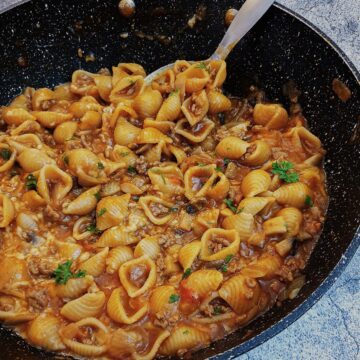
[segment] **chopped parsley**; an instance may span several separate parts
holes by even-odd
[[[201,162],[196,165],[199,167],[204,167],[207,165],[205,163],[201,163]]]
[[[183,334],[186,335],[190,333],[191,332],[187,329],[183,331]]]
[[[226,256],[222,265],[220,268],[220,271],[223,272],[227,272],[228,270],[228,266],[227,266],[233,258],[235,256],[231,254]]]
[[[272,173],[278,175],[280,179],[286,181],[284,182],[291,183],[298,182],[299,180],[299,176],[296,172],[292,171],[293,167],[294,167],[293,163],[286,161],[277,161],[272,164]]]
[[[187,268],[184,272],[182,278],[182,279],[186,279],[187,278],[191,275],[192,271],[191,268]]]
[[[170,210],[172,212],[178,212],[179,208],[177,207],[171,207]]]
[[[209,71],[208,68],[204,62],[201,62],[194,67],[196,68],[203,69],[207,71]]]
[[[118,153],[121,157],[125,157],[131,153],[127,152],[118,152]]]
[[[224,199],[224,202],[229,209],[234,213],[237,214],[238,212],[236,207],[233,202],[233,200],[229,199]]]
[[[166,184],[166,180],[163,174],[161,172],[160,175],[164,184]]]
[[[216,166],[215,170],[218,172],[222,172],[223,170],[220,166]]]
[[[136,175],[137,173],[137,171],[135,167],[131,166],[129,166],[127,170],[127,172],[131,175]]]
[[[101,230],[97,229],[96,225],[95,224],[91,224],[86,227],[86,231],[88,231],[95,234],[100,234],[101,232]]]
[[[102,208],[102,210],[101,208],[97,214],[98,217],[100,217],[106,213],[107,209],[106,208]]]
[[[305,205],[309,206],[307,207],[311,207],[313,206],[313,202],[312,198],[308,195],[306,195],[305,201]]]
[[[103,170],[105,167],[103,163],[102,162],[98,162],[97,165],[98,169]]]
[[[219,315],[224,313],[224,312],[223,308],[219,306],[215,306],[214,308],[213,315]]]
[[[0,155],[3,159],[4,160],[9,160],[11,156],[11,151],[8,149],[3,148],[3,149],[0,150]]]
[[[95,197],[98,202],[101,198],[100,192],[96,192],[94,195],[94,197]]]
[[[170,96],[175,95],[179,93],[179,89],[177,89],[173,91],[168,95]]]
[[[137,82],[132,79],[127,80],[129,81],[130,85],[133,85]]]
[[[36,177],[32,174],[30,174],[24,179],[26,180],[25,185],[28,190],[36,190],[37,188],[37,181]]]
[[[226,158],[224,158],[223,161],[225,166],[226,166],[232,161],[230,159]]]
[[[70,260],[69,260],[64,263],[58,266],[58,268],[53,272],[53,276],[55,279],[56,284],[66,284],[69,279],[74,278],[78,278],[86,276],[86,272],[82,270],[77,271],[79,272],[73,273],[71,270],[72,261]]]
[[[180,300],[180,296],[177,294],[171,294],[169,298],[169,303],[171,304],[179,301]]]
[[[64,163],[67,165],[69,164],[69,158],[66,154],[63,158]]]

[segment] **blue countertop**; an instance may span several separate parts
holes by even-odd
[[[240,356],[237,360],[258,360],[262,359],[273,360],[301,359],[351,360],[360,359],[360,252],[359,249],[347,268],[328,292],[322,297],[320,301],[303,316],[278,335],[244,355]],[[310,21],[333,39],[352,61],[360,71],[360,0],[278,0],[278,2],[294,11]],[[22,2],[25,0],[0,0],[0,10],[10,5]]]

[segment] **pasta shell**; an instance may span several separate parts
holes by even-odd
[[[189,68],[191,67],[191,65],[188,61],[184,60],[176,60],[174,64],[174,68],[173,68],[175,75],[177,75],[183,72]]]
[[[71,104],[68,110],[71,114],[73,114],[75,118],[80,119],[89,111],[103,112],[102,111],[103,107],[98,103],[96,99],[91,96],[85,96],[78,101]]]
[[[140,132],[137,138],[137,143],[140,144],[156,144],[162,141],[166,143],[172,143],[173,141],[171,138],[165,135],[158,130],[154,128],[145,128],[140,131]]]
[[[120,266],[119,272],[119,276],[121,283],[127,292],[129,297],[133,298],[141,295],[147,291],[156,284],[156,266],[153,260],[149,256],[145,255],[144,256],[130,260]],[[129,273],[134,269],[141,269],[141,271],[145,271],[145,275],[147,275],[145,282],[142,285],[138,286],[134,283],[133,283],[129,277]]]
[[[179,120],[176,124],[175,129],[175,133],[181,135],[187,139],[194,143],[198,143],[204,141],[209,134],[215,126],[215,123],[206,117],[192,128],[186,118]]]
[[[175,126],[174,122],[168,121],[159,121],[148,118],[146,118],[143,122],[143,127],[146,128],[150,127],[151,128],[155,128],[161,132],[163,133],[167,133],[173,130]]]
[[[87,274],[92,276],[97,277],[104,273],[106,266],[106,259],[109,252],[109,248],[107,247],[106,247],[95,255],[91,257],[87,260],[80,264],[80,269],[85,271],[86,273]]]
[[[113,128],[119,120],[124,120],[135,119],[139,118],[136,112],[133,108],[123,104],[124,103],[119,103],[116,107],[112,115],[111,116],[110,123],[110,127]]]
[[[76,94],[72,93],[70,88],[71,86],[71,84],[70,83],[66,83],[55,87],[53,92],[54,96],[55,99],[59,101],[65,100],[70,101],[74,101],[78,99],[78,97]]]
[[[288,119],[288,115],[285,109],[281,105],[277,104],[263,104],[259,103],[255,105],[253,115],[255,124],[264,126],[269,129],[280,129],[286,126]]]
[[[224,219],[222,226],[226,229],[235,229],[239,235],[241,240],[246,240],[251,236],[254,231],[254,216],[248,213],[242,212],[241,213],[229,216]]]
[[[159,110],[162,104],[163,100],[161,93],[158,91],[150,88],[146,88],[143,92],[136,97],[132,106],[139,116],[140,119],[151,118],[155,117]]]
[[[113,226],[119,225],[126,217],[128,213],[128,206],[130,198],[130,194],[127,194],[119,196],[112,196],[106,197],[100,200],[97,205],[96,209],[97,215],[97,228],[100,230],[104,230],[109,228]]]
[[[283,217],[281,216],[277,216],[267,220],[263,223],[263,227],[265,235],[270,236],[272,235],[283,234],[287,232],[287,228],[286,223]]]
[[[107,327],[103,323],[97,319],[92,317],[87,317],[75,323],[70,324],[59,330],[59,334],[64,344],[73,352],[83,357],[90,358],[99,356],[107,351],[108,331]],[[86,328],[90,328],[89,333],[91,334],[91,338],[90,342],[81,342],[76,340],[82,333]]]
[[[205,297],[207,295],[212,291],[216,291],[219,287],[222,281],[223,281],[223,277],[222,273],[216,270],[208,269],[202,269],[194,272],[184,281],[183,286],[195,293],[201,298]]]
[[[43,197],[45,201],[49,204],[53,202],[56,204],[60,203],[69,192],[71,189],[73,184],[71,176],[66,173],[59,168],[55,165],[45,165],[40,171],[38,177],[37,185],[38,193]]]
[[[72,278],[68,280],[66,284],[57,285],[56,288],[56,293],[58,297],[69,299],[75,299],[86,293],[88,289],[94,282],[93,276],[87,275],[85,277],[77,278]]]
[[[64,122],[71,121],[73,117],[73,114],[69,113],[66,114],[64,113],[49,111],[36,111],[32,112],[32,114],[36,119],[43,127],[50,128],[54,128],[60,124]]]
[[[124,77],[138,75],[145,77],[146,73],[144,69],[141,65],[134,63],[119,63],[117,67],[112,67],[113,73],[113,85],[116,85],[117,82]]]
[[[39,229],[37,221],[34,218],[34,216],[32,216],[28,213],[24,212],[22,212],[18,214],[16,218],[16,224],[25,231],[35,231],[35,233]]]
[[[154,90],[158,90],[161,94],[170,93],[176,88],[174,87],[175,81],[175,75],[173,71],[174,70],[169,69],[162,73],[152,81],[151,85]]]
[[[195,92],[182,103],[181,109],[184,115],[188,121],[191,126],[193,126],[197,124],[204,118],[207,113],[209,109],[209,102],[205,90],[198,92],[200,93]]]
[[[293,144],[295,147],[308,149],[315,152],[319,150],[320,147],[321,149],[321,143],[320,139],[310,132],[309,130],[302,126],[298,126],[300,127],[295,127],[293,128],[284,135],[287,137],[291,137],[292,139]]]
[[[209,106],[209,112],[210,114],[214,114],[227,111],[230,110],[231,106],[231,102],[229,98],[228,98],[220,92],[212,90],[210,90],[207,95],[208,96]]]
[[[208,74],[208,69],[204,68],[203,64],[195,63],[189,68],[177,76],[175,83],[175,88],[182,89],[183,86],[186,93],[191,93],[201,91],[206,86],[210,79],[209,72]]]
[[[33,120],[27,120],[23,122],[18,126],[14,129],[10,130],[10,135],[13,136],[20,135],[26,133],[35,133],[40,131],[41,129],[41,127],[39,123]]]
[[[249,144],[250,145],[247,149],[247,151],[244,155],[240,160],[243,164],[250,166],[259,166],[263,164],[267,161],[268,161],[271,155],[271,151],[270,147],[265,141],[261,140],[255,140],[255,141]]]
[[[273,278],[282,265],[282,259],[278,255],[274,254],[265,253],[264,255],[260,256],[260,258],[252,262],[240,271],[243,275],[248,276],[252,278],[258,278],[269,279]]]
[[[69,242],[59,241],[55,241],[54,243],[56,246],[59,253],[62,258],[67,259],[72,259],[74,260],[78,258],[81,254],[82,250],[82,246],[78,244]]]
[[[180,115],[181,113],[181,102],[180,95],[179,91],[175,91],[171,93],[170,92],[169,96],[165,99],[160,108],[156,116],[156,121],[173,121],[177,119]]]
[[[258,306],[259,301],[261,294],[261,290],[260,286],[256,280],[246,276],[240,274],[232,277],[223,284],[219,291],[219,296],[227,302],[231,307],[238,315],[242,315],[247,313],[253,308]]]
[[[46,165],[55,164],[55,160],[52,159],[48,156],[42,151],[36,149],[32,149],[30,148],[25,150],[20,154],[18,155],[17,160],[20,165],[25,171],[29,173],[34,172],[41,169],[42,168]]]
[[[295,183],[287,184],[281,186],[280,188],[276,190],[273,194],[276,199],[278,203],[292,207],[300,208],[304,208],[306,205],[306,200],[308,197],[312,198],[312,193],[310,189],[306,184],[299,182]]]
[[[234,230],[226,230],[219,228],[215,228],[211,229],[208,229],[203,235],[201,239],[200,259],[204,261],[212,261],[225,259],[224,258],[229,255],[235,255],[239,251],[240,243],[240,238],[238,233]],[[214,250],[218,248],[221,250]]]
[[[161,167],[153,167],[148,170],[148,175],[150,179],[154,189],[161,192],[165,194],[173,195],[176,194],[176,195],[184,193],[184,188],[183,175],[180,169],[176,166],[172,165]]]
[[[219,209],[214,208],[214,209],[205,210],[200,212],[196,217],[195,222],[193,222],[193,230],[195,234],[201,234],[201,235],[208,229],[217,227],[219,215],[220,213]]]
[[[292,207],[286,207],[277,212],[276,216],[281,216],[284,220],[286,224],[287,232],[288,235],[292,237],[297,235],[299,232],[301,224],[302,224],[303,218],[302,212],[296,208]]]
[[[107,312],[110,318],[115,321],[119,323],[128,324],[132,324],[140,320],[147,313],[149,308],[148,303],[143,304],[140,308],[136,309],[130,309],[134,311],[129,311],[130,305],[125,303],[129,301],[129,299],[125,291],[121,288],[115,288],[112,292],[108,301],[107,306]]]
[[[2,151],[6,151],[10,153],[10,157],[7,160],[0,157],[0,173],[3,172],[10,170],[13,166],[15,162],[17,156],[17,152],[15,149],[11,149],[8,145],[4,144],[0,144],[0,150]]]
[[[164,341],[160,347],[159,352],[160,354],[168,356],[177,354],[179,350],[189,350],[193,348],[210,342],[210,336],[208,332],[203,331],[198,328],[189,325],[181,324],[174,329],[172,331],[169,337]]]
[[[2,119],[9,125],[20,125],[26,121],[35,121],[36,119],[35,117],[26,110],[25,109],[8,107],[4,107],[3,109],[2,107]]]
[[[147,255],[154,260],[156,260],[158,255],[160,252],[160,247],[158,243],[158,241],[156,237],[152,237],[148,236],[150,237],[146,237],[139,242],[136,246],[134,250],[134,256],[136,257],[140,257],[144,255]]]
[[[175,205],[168,201],[162,199],[158,197],[150,195],[142,196],[139,200],[139,205],[141,206],[149,220],[153,223],[157,225],[162,225],[170,221],[173,216],[170,209]],[[160,213],[157,215],[157,209],[160,209]],[[156,216],[154,213],[156,211]]]
[[[168,313],[172,313],[177,308],[176,303],[170,303],[170,299],[171,295],[177,294],[177,292],[173,286],[167,285],[162,286],[157,286],[151,294],[149,301],[149,309],[150,313],[156,315],[164,316]]]
[[[126,104],[131,104],[134,99],[143,91],[144,87],[144,78],[139,75],[130,76],[124,77],[118,81],[111,91],[109,98],[112,103],[118,103],[122,102]]]
[[[93,223],[93,219],[89,216],[83,216],[85,217],[81,217],[76,221],[75,222],[73,226],[73,230],[72,235],[75,240],[82,240],[86,239],[92,235],[92,234],[88,229],[88,225],[89,227]]]
[[[245,154],[250,145],[250,144],[246,142],[235,136],[229,136],[221,140],[218,145],[217,145],[215,150],[218,156],[234,160],[239,159]]]
[[[119,267],[124,263],[134,258],[132,249],[128,246],[120,245],[110,250],[107,258],[106,259],[106,272],[110,274],[112,274],[119,270]]]
[[[141,132],[141,129],[131,124],[127,121],[124,119],[120,119],[117,123],[114,132],[114,137],[115,143],[121,145],[126,146],[130,144],[135,143],[138,137]]]
[[[13,99],[10,104],[9,107],[14,108],[19,108],[27,110],[30,108],[31,103],[29,102],[29,98],[23,94],[21,94]],[[34,90],[33,88],[32,91]]]
[[[178,147],[176,147],[172,145],[168,145],[167,149],[175,158],[177,163],[180,164],[185,160],[187,156],[185,152],[185,151]]]
[[[110,156],[111,160],[116,162],[123,163],[127,166],[134,166],[136,163],[137,157],[135,153],[126,146],[119,145],[115,145],[112,152]]]
[[[46,202],[36,191],[32,190],[30,191],[28,191],[23,194],[22,199],[31,209],[35,209],[46,204]]]
[[[102,292],[95,293],[89,293],[69,302],[62,307],[60,311],[61,315],[67,319],[73,321],[78,321],[85,318],[90,317],[96,316],[100,314],[105,303],[105,294]]]
[[[97,75],[94,79],[95,84],[97,88],[98,92],[100,96],[104,101],[109,102],[110,100],[110,95],[112,88],[112,77],[107,75]]]
[[[101,127],[102,121],[102,114],[96,111],[92,111],[90,110],[85,113],[81,118],[79,123],[78,126],[80,130],[91,130],[96,129]]]
[[[84,192],[71,202],[63,209],[63,214],[80,215],[86,215],[95,209],[97,204],[97,195],[100,191],[100,186],[96,186]]]
[[[216,176],[212,183],[211,187],[207,190],[207,196],[218,201],[224,199],[228,193],[230,189],[230,183],[226,176],[221,172],[217,171],[215,174]]]
[[[38,136],[34,134],[24,134],[22,135],[14,136],[8,139],[8,144],[13,148],[19,153],[20,153],[29,148],[34,148],[41,149],[43,146],[42,142]]]
[[[55,141],[59,144],[63,144],[67,141],[73,138],[78,126],[76,122],[66,121],[55,128],[53,135]]]
[[[275,244],[275,249],[277,253],[281,256],[285,257],[291,250],[293,246],[294,240],[293,238],[287,238]]]
[[[27,336],[31,343],[37,346],[40,346],[49,350],[56,351],[66,349],[58,333],[61,325],[59,318],[49,314],[40,314],[36,319],[32,321],[27,331]]]
[[[211,188],[217,178],[217,176],[214,165],[209,165],[207,166],[195,166],[191,167],[185,172],[184,177],[185,192],[185,196],[190,200],[194,198],[199,198],[204,197]]]
[[[85,95],[97,96],[98,92],[97,87],[94,80],[97,75],[83,70],[78,70],[72,73],[72,80],[70,88],[73,93],[84,96]]]
[[[43,107],[44,103],[48,102],[55,99],[55,95],[53,91],[49,89],[45,88],[40,88],[42,89],[37,89],[33,94],[31,99],[32,107],[33,110],[46,110]]]
[[[251,198],[246,198],[241,201],[238,206],[238,210],[243,213],[247,213],[252,215],[256,215],[261,212],[268,213],[275,201],[275,197],[253,197]]]
[[[36,316],[36,314],[28,311],[22,311],[18,312],[10,311],[0,311],[0,321],[1,321],[5,324],[14,325],[33,320]]]
[[[183,268],[183,269],[187,269],[190,268],[197,257],[199,255],[201,247],[201,242],[199,241],[194,241],[185,245],[181,248],[179,252],[178,259],[179,262]]]
[[[223,84],[225,80],[227,75],[226,68],[226,62],[223,60],[211,60],[206,63],[206,64],[208,68],[210,76],[210,83],[206,86],[210,89],[220,88]]]
[[[126,231],[126,229],[122,226],[116,226],[111,228],[104,231],[100,237],[94,245],[97,247],[116,247],[122,245],[128,245],[136,243],[140,240],[130,232]]]
[[[259,169],[258,170],[254,170],[248,173],[244,178],[241,185],[241,190],[245,197],[252,197],[257,195],[268,190],[270,186],[271,182],[271,178],[269,174],[263,170]]]

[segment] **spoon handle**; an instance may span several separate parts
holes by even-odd
[[[211,59],[218,60],[218,59],[225,60],[228,55],[235,46],[246,34],[258,21],[265,13],[276,0],[247,0],[240,9],[231,24],[215,52],[211,57]]]

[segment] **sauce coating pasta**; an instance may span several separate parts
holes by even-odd
[[[34,346],[75,356],[116,359],[152,359],[158,356],[182,355],[206,346],[248,323],[277,303],[296,296],[305,280],[301,272],[321,231],[327,205],[327,198],[322,160],[325,152],[319,139],[308,130],[305,120],[299,111],[287,112],[282,105],[266,102],[260,92],[246,99],[228,97],[221,90],[227,74],[224,60],[195,63],[178,60],[173,67],[147,85],[144,81],[145,71],[141,65],[128,63],[94,74],[81,70],[75,71],[71,82],[52,89],[27,89],[0,112],[0,260],[0,320],[13,328]]]

